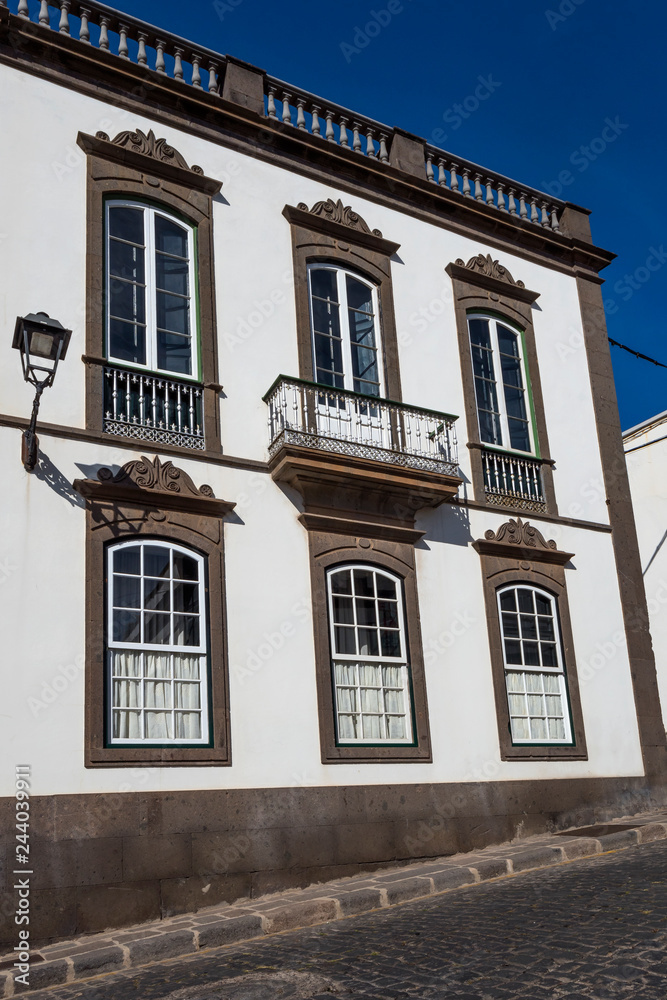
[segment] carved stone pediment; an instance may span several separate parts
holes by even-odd
[[[130,461],[115,474],[109,467],[98,470],[97,479],[74,480],[73,488],[86,499],[107,501],[174,510],[186,510],[215,517],[222,517],[234,508],[234,503],[216,499],[210,486],[205,484],[198,488],[187,473],[169,461],[163,463],[157,455],[152,461],[144,456],[138,460]]]
[[[507,268],[500,264],[498,260],[493,260],[490,254],[485,255],[479,254],[469,259],[467,264],[460,258],[455,261],[456,265],[481,274],[515,285],[519,288],[525,288],[523,281],[516,281]]]
[[[168,143],[165,138],[157,138],[152,129],[146,134],[140,129],[122,131],[112,139],[106,132],[98,131],[94,136],[79,132],[77,138],[78,145],[87,153],[104,159],[122,163],[148,174],[166,178],[211,195],[217,194],[222,186],[222,182],[204,175],[203,169],[197,165],[190,166],[180,152]]]
[[[301,202],[295,207],[286,205],[283,214],[290,223],[331,236],[339,240],[366,247],[387,256],[391,256],[399,249],[400,245],[385,239],[379,229],[371,229],[364,219],[350,206],[345,206],[341,199],[328,198],[314,204],[310,209],[305,202]]]
[[[473,547],[481,554],[501,556],[517,559],[526,559],[563,565],[573,557],[573,553],[566,552],[559,550],[554,539],[546,540],[541,532],[534,526],[518,518],[505,522],[496,531],[486,530],[484,538],[473,541]]]
[[[189,166],[183,156],[163,138],[158,139],[152,130],[146,135],[139,129],[120,132],[112,141],[107,134],[102,131],[96,132],[96,138],[130,150],[179,167],[183,169],[190,170],[199,175],[203,175],[203,169],[197,165]]]
[[[539,293],[526,289],[523,281],[515,280],[510,271],[496,259],[489,254],[480,253],[470,258],[466,263],[461,257],[448,265],[445,269],[450,276],[461,281],[480,286],[489,290],[523,302],[531,303],[539,299]]]
[[[340,198],[335,202],[330,198],[324,201],[317,202],[310,210],[304,202],[298,204],[298,209],[320,217],[326,218],[333,222],[382,238],[382,233],[379,229],[371,230],[365,220],[349,206],[344,206]]]

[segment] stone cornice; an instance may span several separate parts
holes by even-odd
[[[354,211],[351,206],[344,206],[340,199],[336,202],[331,199],[316,203],[311,209],[303,202],[296,206],[284,206],[283,215],[292,224],[331,236],[342,241],[365,247],[387,256],[391,256],[399,250],[400,244],[384,239],[380,230],[376,229],[371,231],[365,220]]]
[[[485,255],[481,253],[468,260],[467,264],[460,258],[446,266],[445,271],[451,278],[479,286],[499,294],[531,304],[536,301],[540,293],[528,290],[522,281],[515,281],[508,269],[492,258],[490,254]]]

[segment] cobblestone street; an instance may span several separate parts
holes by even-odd
[[[466,887],[422,901],[411,902],[386,910],[170,961],[31,994],[37,1000],[136,1000],[263,1000],[332,997],[348,1000],[408,997],[444,1000],[493,1000],[519,997],[528,1000],[603,1000],[621,998],[664,1000],[667,986],[667,844],[659,842]]]

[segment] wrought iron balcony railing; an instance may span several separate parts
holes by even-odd
[[[458,464],[454,416],[405,404],[313,383],[280,375],[264,398],[269,408],[269,450],[272,458],[286,443],[433,472],[456,475]]]
[[[485,494],[488,502],[501,506],[516,507],[536,511],[546,511],[546,503],[541,472],[541,463],[539,459],[508,454],[488,449],[482,449],[482,460]]]
[[[108,433],[160,443],[201,450],[205,448],[203,425],[203,406],[201,385],[109,366],[104,367],[104,413],[103,430]]]

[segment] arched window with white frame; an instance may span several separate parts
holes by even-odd
[[[412,704],[402,582],[399,577],[384,569],[366,564],[349,564],[331,568],[327,573],[327,587],[337,741],[339,745],[360,744],[411,744],[413,740]]]
[[[468,313],[468,322],[480,439],[483,444],[533,455],[537,454],[528,387],[528,375],[525,361],[522,331],[509,321],[490,314]]]
[[[209,743],[208,700],[208,630],[206,612],[205,560],[203,556],[191,549],[166,541],[152,539],[127,541],[114,544],[107,549],[107,745],[205,745]]]
[[[196,323],[194,227],[167,210],[145,202],[110,197],[105,203],[106,261],[105,287],[106,303],[106,357],[110,361],[193,380],[200,378]]]
[[[571,717],[556,597],[547,591],[528,584],[513,584],[497,589],[497,596],[502,638],[505,678],[513,744],[569,745],[573,743]]]
[[[337,265],[317,262],[309,265],[308,274],[314,379],[318,383],[371,396],[384,396],[378,295],[376,286],[362,275]]]

